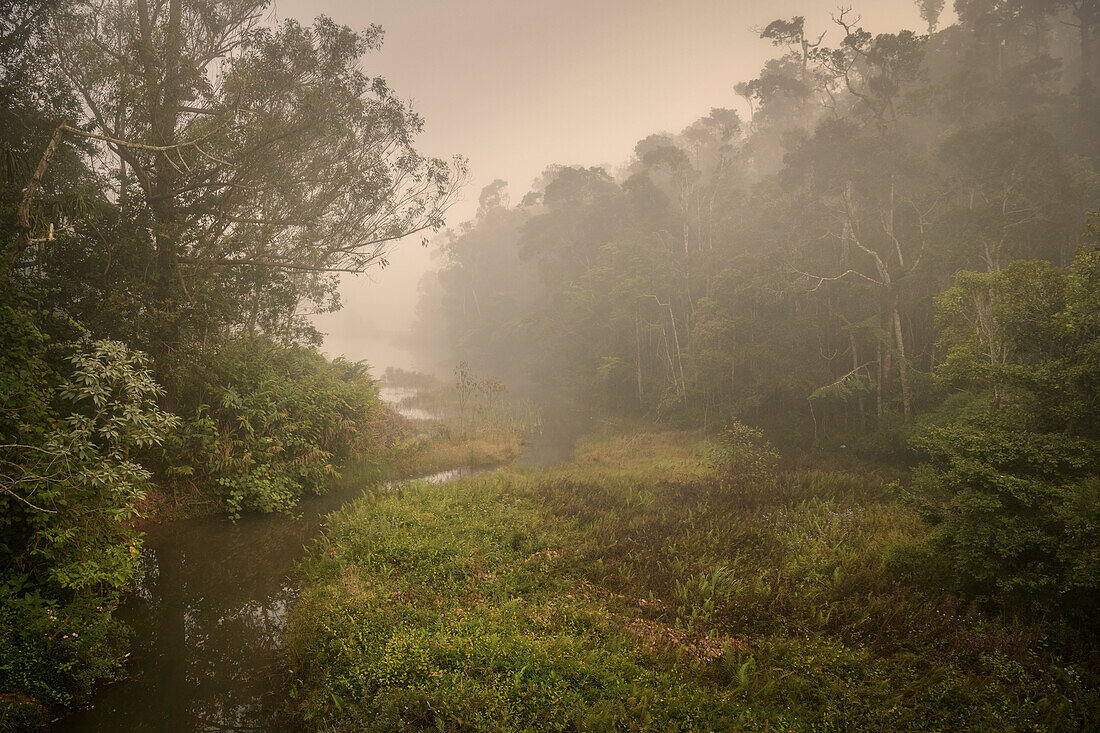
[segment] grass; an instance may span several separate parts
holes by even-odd
[[[291,619],[291,652],[296,664],[295,704],[310,727],[327,730],[594,730],[898,731],[903,730],[1089,730],[1098,724],[1095,685],[1088,673],[1052,656],[1039,629],[984,617],[917,575],[906,558],[928,532],[913,512],[895,503],[881,478],[872,473],[787,470],[750,484],[722,481],[700,456],[698,433],[637,432],[597,436],[582,443],[572,464],[546,471],[507,469],[441,486],[413,485],[398,494],[360,501],[337,513],[301,570],[306,586]]]
[[[390,478],[406,478],[461,467],[482,468],[498,466],[511,462],[518,456],[523,446],[523,437],[512,433],[482,431],[469,437],[460,437],[445,433],[436,434],[427,439],[410,443],[381,459],[381,465],[385,466]]]

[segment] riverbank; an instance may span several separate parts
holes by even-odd
[[[450,434],[436,430],[413,438],[413,432],[406,427],[402,433],[394,436],[382,447],[370,454],[347,462],[335,469],[326,482],[324,494],[349,484],[382,483],[464,467],[481,468],[505,464],[515,459],[523,449],[525,439],[519,434],[481,431],[469,436]],[[156,486],[148,493],[135,526],[142,530],[172,522],[228,514],[229,510],[224,501],[210,488],[184,484],[176,487]]]
[[[146,534],[141,558],[142,582],[118,609],[91,609],[107,620],[95,626],[75,623],[68,613],[39,611],[44,622],[22,632],[14,623],[0,639],[0,677],[24,692],[0,695],[0,730],[24,730],[70,713],[57,727],[61,730],[113,730],[122,719],[136,726],[155,721],[156,729],[193,730],[197,719],[231,724],[260,714],[264,727],[272,723],[267,712],[283,710],[280,679],[283,618],[297,591],[285,578],[314,537],[323,516],[355,497],[413,477],[437,476],[441,479],[464,470],[477,470],[514,460],[523,447],[524,433],[481,428],[465,435],[455,434],[434,418],[408,421],[391,417],[390,438],[361,460],[349,462],[328,478],[324,493],[306,496],[291,511],[262,515],[245,515],[232,524],[224,518],[225,507],[211,490],[188,493],[153,492],[135,527]],[[37,680],[54,681],[68,669],[81,686],[64,698]],[[46,632],[53,646],[72,647],[67,658],[28,653]],[[79,710],[91,702],[93,710]]]
[[[483,452],[457,451],[451,438],[438,437],[407,443],[403,449],[388,456],[389,464],[359,463],[346,467],[323,495],[306,497],[292,513],[243,516],[234,523],[214,515],[158,524],[148,529],[142,557],[143,580],[119,610],[118,619],[132,629],[132,658],[125,670],[127,680],[98,689],[88,708],[78,710],[57,724],[57,731],[157,730],[166,732],[220,729],[295,731],[295,722],[287,713],[285,646],[286,613],[297,601],[298,587],[291,574],[331,513],[362,495],[382,495],[399,487],[402,480],[445,481],[478,469],[452,462],[470,456],[484,458],[514,455],[519,445],[485,436],[481,440],[494,450]]]
[[[951,596],[911,558],[929,531],[914,512],[898,504],[887,481],[871,472],[800,469],[723,475],[697,432],[651,432],[600,435],[581,444],[572,462],[552,469],[509,468],[439,486],[411,485],[396,495],[360,499],[335,515],[301,568],[305,589],[289,620],[296,706],[309,727],[330,730],[976,730],[1086,730],[1096,724],[1097,699],[1088,672],[1054,653],[1040,629],[984,616]]]

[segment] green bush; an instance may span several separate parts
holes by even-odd
[[[956,585],[970,596],[1019,612],[1071,617],[1081,628],[1100,629],[1100,502],[1097,477],[1100,473],[1100,264],[1100,249],[1082,246],[1069,269],[1057,268],[1048,263],[1019,261],[996,273],[959,272],[954,286],[938,299],[937,317],[945,359],[936,371],[940,384],[959,391],[917,433],[913,443],[928,459],[915,473],[913,498],[936,528],[932,545],[947,562]]]
[[[130,523],[152,475],[137,460],[139,452],[160,444],[179,420],[155,406],[160,387],[153,381],[146,357],[117,342],[102,341],[80,349],[70,359],[73,374],[53,391],[59,415],[37,441],[3,445],[3,461],[7,468],[3,482],[5,563],[16,578],[24,573],[33,587],[79,596],[113,594],[128,586],[134,575],[134,560],[140,540]]]
[[[979,600],[992,601],[1015,611],[1040,612],[1046,609],[1060,609],[1093,626],[1100,607],[1100,487],[1095,472],[1100,465],[1100,443],[1061,435],[1028,432],[987,422],[957,422],[927,430],[915,443],[930,459],[915,471],[914,486],[925,516],[937,526],[933,538],[935,547],[948,558],[960,589]]]
[[[723,490],[738,486],[761,484],[774,478],[779,458],[778,454],[766,439],[761,431],[734,420],[724,428],[713,442],[706,443],[703,447],[704,457],[709,467],[717,473]]]
[[[186,399],[195,406],[168,446],[166,473],[177,478],[189,477],[203,485],[215,486],[229,513],[286,511],[296,505],[303,495],[322,493],[341,462],[361,457],[378,446],[381,409],[376,387],[364,364],[339,359],[329,362],[313,348],[284,346],[265,339],[242,339],[225,345],[201,370],[196,369]]]
[[[86,599],[69,603],[46,600],[40,596],[28,594],[22,597],[5,596],[0,602],[0,690],[7,694],[0,696],[0,730],[18,730],[42,723],[46,705],[69,705],[88,701],[96,683],[117,676],[128,637],[127,629],[111,615],[112,607],[96,605],[94,600]]]
[[[18,442],[7,435],[0,456],[4,468],[0,490],[0,564],[4,572],[0,590],[0,707],[4,726],[16,728],[33,723],[49,704],[68,704],[88,698],[94,681],[116,675],[124,634],[111,614],[120,596],[134,581],[141,537],[131,524],[151,475],[138,461],[139,453],[159,444],[178,421],[155,405],[160,389],[152,379],[147,358],[118,342],[102,341],[76,348],[69,360],[71,373],[65,381],[49,390],[42,381],[43,403],[53,408],[25,414],[36,422],[21,422]]]

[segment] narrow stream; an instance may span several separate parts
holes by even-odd
[[[304,500],[294,516],[248,516],[233,524],[218,516],[175,522],[148,530],[142,559],[144,574],[140,588],[120,610],[120,617],[133,628],[131,678],[105,688],[96,695],[93,706],[57,723],[56,731],[293,731],[293,720],[283,712],[281,643],[286,626],[286,613],[297,591],[289,576],[295,564],[304,556],[306,547],[318,533],[324,516],[364,493],[368,486],[355,486]],[[437,483],[453,480],[470,472],[454,469],[416,479]],[[421,420],[432,416],[418,413],[409,417]]]
[[[354,486],[304,500],[293,517],[278,515],[246,516],[234,524],[221,517],[207,517],[170,523],[149,529],[142,558],[144,574],[141,586],[120,610],[120,617],[133,628],[131,678],[101,689],[91,706],[56,723],[57,731],[293,731],[296,722],[285,712],[282,647],[287,611],[298,592],[289,575],[329,513],[366,492],[368,486]],[[559,407],[518,461],[532,466],[567,460],[582,424],[576,412]],[[413,421],[435,419],[429,412],[400,405],[411,392],[384,388],[381,397]],[[411,479],[441,484],[474,473],[466,468]]]

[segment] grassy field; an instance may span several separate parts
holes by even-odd
[[[413,485],[398,494],[361,501],[340,511],[301,569],[306,587],[291,619],[291,652],[296,665],[295,702],[310,728],[328,730],[558,731],[589,730],[931,731],[1092,730],[1098,723],[1096,685],[1086,671],[1050,654],[1048,640],[1035,628],[984,617],[937,588],[910,559],[927,531],[913,512],[897,504],[881,478],[871,473],[788,470],[734,480],[712,468],[698,434],[674,432],[638,432],[592,438],[579,447],[573,463],[547,471],[507,469],[441,486]]]

